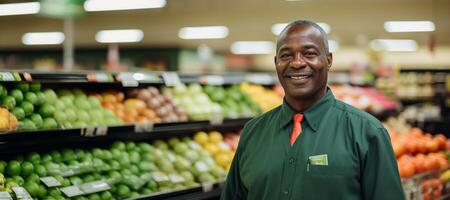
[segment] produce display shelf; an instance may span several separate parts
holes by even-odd
[[[42,130],[26,132],[12,132],[0,134],[0,155],[16,154],[19,152],[26,152],[34,149],[41,150],[44,148],[64,147],[65,145],[84,144],[118,140],[130,140],[134,141],[145,140],[160,139],[172,137],[180,137],[192,134],[197,131],[204,130],[235,130],[242,127],[251,118],[243,118],[241,119],[230,119],[225,120],[221,123],[214,124],[209,121],[198,121],[171,123],[167,123],[155,124],[154,126],[140,127],[143,125],[135,125],[115,126],[107,127],[107,130],[100,133],[101,127],[66,129]]]
[[[89,71],[67,72],[54,72],[24,71],[0,71],[0,73],[5,73],[13,77],[12,75],[17,73],[20,79],[10,80],[0,78],[0,82],[4,81],[9,82],[32,81],[46,83],[116,83],[125,85],[131,83],[138,83],[136,84],[127,85],[126,87],[132,87],[141,84],[165,84],[169,85],[174,83],[167,84],[171,82],[175,79],[179,79],[179,82],[187,84],[192,83],[197,83],[215,85],[225,85],[238,84],[243,82],[247,82],[261,85],[270,86],[278,83],[278,79],[275,73],[238,73],[216,74],[178,73],[180,72],[121,72],[117,73],[113,72]],[[168,77],[172,80],[168,80],[164,77]]]

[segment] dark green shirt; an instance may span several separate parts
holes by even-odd
[[[335,99],[330,89],[326,95],[304,112],[304,119],[302,123],[302,132],[292,147],[289,143],[289,139],[293,124],[292,118],[295,113],[289,105],[285,102],[280,106],[248,122],[245,126],[221,196],[222,200],[240,199],[263,200],[314,199],[339,200],[367,199],[386,200],[405,200],[395,158],[387,131],[378,120],[366,113]]]

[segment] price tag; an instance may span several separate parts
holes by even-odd
[[[214,183],[212,182],[205,182],[201,183],[203,191],[204,192],[208,192],[212,191]]]
[[[82,195],[84,194],[83,191],[82,191],[76,186],[67,186],[69,187],[60,188],[61,192],[62,192],[68,197],[72,197]]]
[[[13,199],[9,193],[4,191],[0,192],[0,199],[3,200],[13,200]]]
[[[26,188],[20,187],[12,187],[12,189],[16,195],[17,198],[20,199],[28,200],[32,200],[32,198],[29,193],[24,189]]]
[[[174,183],[184,183],[186,181],[185,178],[177,174],[170,174],[169,177],[171,182]]]
[[[212,112],[210,116],[210,124],[213,125],[221,125],[223,122],[223,117],[221,113],[219,112]]]
[[[204,84],[213,85],[223,85],[225,81],[223,76],[215,75],[205,75],[207,76],[203,76],[199,77],[199,82]]]
[[[95,136],[103,136],[107,135],[108,129],[108,127],[106,126],[99,126],[101,127],[97,127],[95,132]]]
[[[160,79],[158,74],[150,73],[134,73],[133,76],[133,78],[139,82],[152,83],[159,83]]]
[[[267,85],[269,85],[274,84],[275,80],[274,80],[273,76],[272,76],[268,74],[250,74],[245,76],[245,81],[256,84]]]
[[[92,73],[89,73],[87,74],[87,78],[89,82],[113,82],[114,80],[112,75],[108,73],[102,72],[96,72]]]
[[[24,77],[26,81],[32,81],[32,77],[30,73],[24,72],[23,74],[23,78]]]
[[[80,190],[83,191],[84,194],[97,193],[95,192],[105,191],[110,189],[110,187],[107,182],[103,181],[94,181],[92,182],[86,183],[79,186]]]
[[[90,137],[96,136],[94,135],[95,131],[95,127],[89,127],[87,128],[82,128],[81,131],[81,136]]]
[[[49,177],[41,177],[40,180],[48,187],[52,187],[61,186],[62,184],[57,180],[53,177],[51,176],[47,176]]]
[[[153,130],[154,124],[150,122],[146,122],[144,123],[140,123],[135,125],[135,131],[136,133],[140,133],[151,132]]]
[[[177,73],[175,72],[163,72],[162,77],[166,86],[174,86],[180,84],[181,84],[180,78],[179,77]]]
[[[66,169],[62,170],[59,172],[61,176],[66,177],[72,176],[75,175],[75,171],[71,168]]]
[[[120,80],[122,84],[123,87],[136,87],[140,84],[139,83],[133,76],[134,73],[124,72],[123,72],[118,75],[118,80]]]
[[[170,181],[170,179],[167,175],[162,172],[156,171],[158,172],[153,172],[152,175],[153,180],[157,182],[158,183]]]
[[[21,79],[19,73],[15,72],[11,73],[12,72],[0,72],[0,81],[21,81]]]

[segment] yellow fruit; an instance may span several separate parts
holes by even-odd
[[[218,145],[212,143],[208,143],[203,147],[210,153],[212,154],[210,155],[214,155],[218,153],[219,151],[220,153],[220,150],[218,146]]]
[[[223,137],[222,134],[218,133],[220,132],[215,131],[211,131],[210,133],[209,131],[209,140],[210,142],[218,144],[219,142],[223,141]]]
[[[197,132],[194,136],[194,141],[195,141],[200,144],[204,146],[208,143],[208,134],[206,132],[200,131],[201,132]]]
[[[224,153],[220,153],[215,156],[214,157],[218,165],[224,168],[226,168],[230,163],[229,157],[228,155]]]

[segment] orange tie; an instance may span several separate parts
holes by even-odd
[[[290,142],[291,146],[292,146],[300,134],[301,134],[302,130],[301,123],[303,119],[303,114],[295,114],[293,117],[294,125],[290,138]]]

